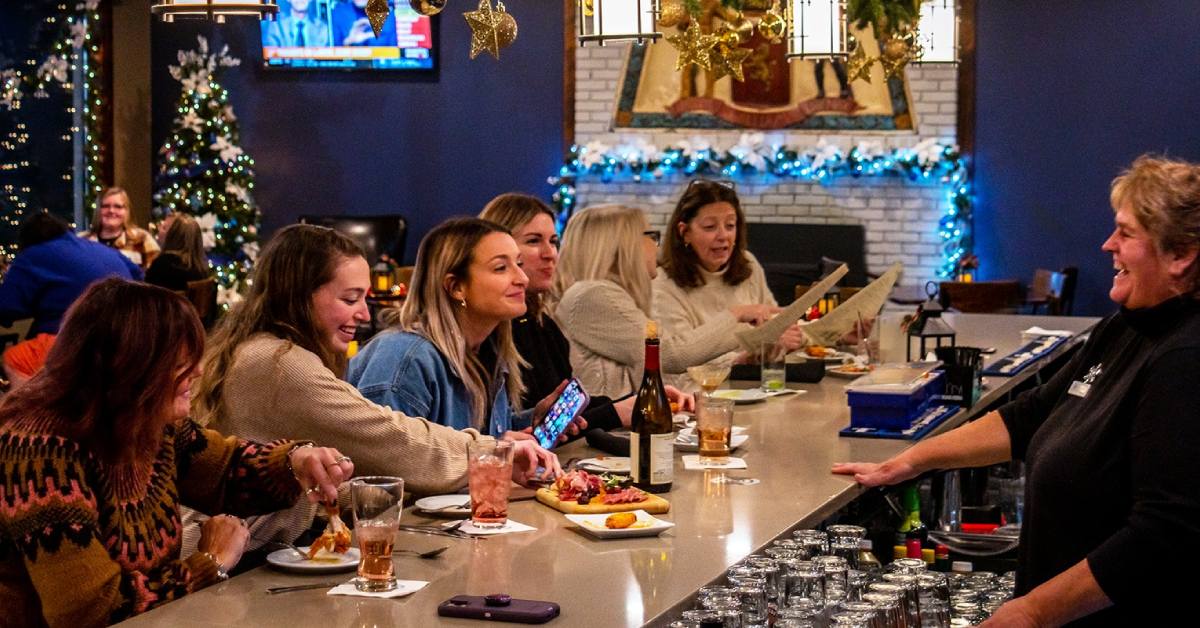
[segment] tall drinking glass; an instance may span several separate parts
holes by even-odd
[[[513,448],[511,441],[501,441],[485,438],[468,444],[468,475],[472,517],[472,524],[480,528],[497,528],[506,525],[509,495],[512,482]]]
[[[786,360],[787,350],[782,344],[774,343],[765,343],[760,347],[761,381],[761,389],[769,392],[785,390],[786,386]]]
[[[396,587],[392,555],[393,545],[400,521],[403,499],[404,482],[400,477],[370,476],[351,479],[350,486],[354,529],[361,555],[355,585],[358,590],[372,592],[390,591]]]
[[[697,422],[697,434],[699,445],[699,455],[702,462],[714,462],[723,463],[727,461],[730,451],[730,445],[734,400],[707,396],[702,399],[698,409]]]

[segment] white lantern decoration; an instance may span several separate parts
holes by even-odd
[[[958,25],[956,0],[925,0],[921,6],[920,20],[918,26],[918,38],[924,54],[917,60],[922,63],[955,63],[958,59]]]
[[[788,5],[787,17],[788,33],[788,57],[802,59],[829,58],[847,55],[847,33],[845,11],[845,2],[841,0],[791,0]]]
[[[159,15],[164,22],[172,22],[177,18],[185,18],[206,19],[224,23],[227,16],[250,16],[272,20],[279,10],[275,0],[252,1],[248,0],[161,0],[159,4],[151,6],[152,14]]]
[[[591,42],[596,42],[603,45],[607,42],[655,40],[663,36],[657,29],[656,17],[659,13],[659,0],[577,0],[577,12],[579,24],[579,34],[578,39],[581,45]]]

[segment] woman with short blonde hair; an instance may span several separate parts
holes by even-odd
[[[99,196],[90,229],[81,234],[83,238],[99,242],[116,249],[144,270],[148,268],[160,252],[160,246],[149,232],[134,225],[130,216],[132,210],[129,194],[121,187],[109,187]]]
[[[584,209],[572,218],[564,233],[563,251],[551,295],[552,312],[571,344],[571,361],[574,371],[590,393],[619,398],[636,390],[643,366],[646,323],[650,318],[652,301],[651,280],[656,275],[656,254],[661,232],[651,229],[641,209],[607,204]],[[760,306],[736,306],[698,327],[683,333],[661,330],[663,371],[677,373],[738,348],[735,332],[746,327],[743,323],[760,321],[764,315]]]

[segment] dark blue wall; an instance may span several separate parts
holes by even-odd
[[[1200,10],[1195,0],[1158,0],[1134,2],[1123,0],[978,0],[977,63],[976,235],[983,278],[1031,278],[1034,269],[1078,265],[1081,271],[1076,313],[1101,314],[1115,309],[1106,296],[1112,277],[1111,258],[1099,248],[1112,229],[1112,214],[1108,200],[1109,181],[1142,152],[1159,152],[1194,161],[1200,160]]]
[[[410,223],[406,257],[413,259],[420,236],[447,216],[477,213],[492,196],[505,191],[522,191],[549,198],[546,176],[556,173],[562,159],[563,3],[514,3],[508,8],[519,24],[518,39],[495,60],[487,54],[468,60],[470,32],[461,13],[475,9],[475,3],[460,0],[435,19],[434,31],[438,70],[433,74],[268,71],[262,67],[258,23],[239,19],[222,26],[194,23],[154,24],[153,36],[154,147],[160,146],[169,131],[178,85],[166,71],[179,49],[194,49],[196,33],[205,34],[217,44],[227,43],[244,65],[228,71],[226,81],[241,128],[244,148],[257,162],[257,196],[268,232],[296,221],[301,214],[402,214]]]

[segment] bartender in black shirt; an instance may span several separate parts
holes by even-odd
[[[846,463],[833,466],[834,473],[851,474],[864,486],[898,483],[928,470],[989,465],[1017,458],[1026,461],[1027,477],[1016,598],[1001,607],[983,626],[1129,626],[1172,625],[1182,617],[1192,617],[1200,571],[1194,550],[1200,543],[1200,478],[1195,460],[1200,449],[1200,244],[1200,165],[1143,156],[1113,182],[1110,197],[1117,227],[1101,248],[1112,255],[1115,273],[1109,295],[1122,309],[1102,321],[1072,360],[1048,382],[974,422],[921,443],[883,463]]]

